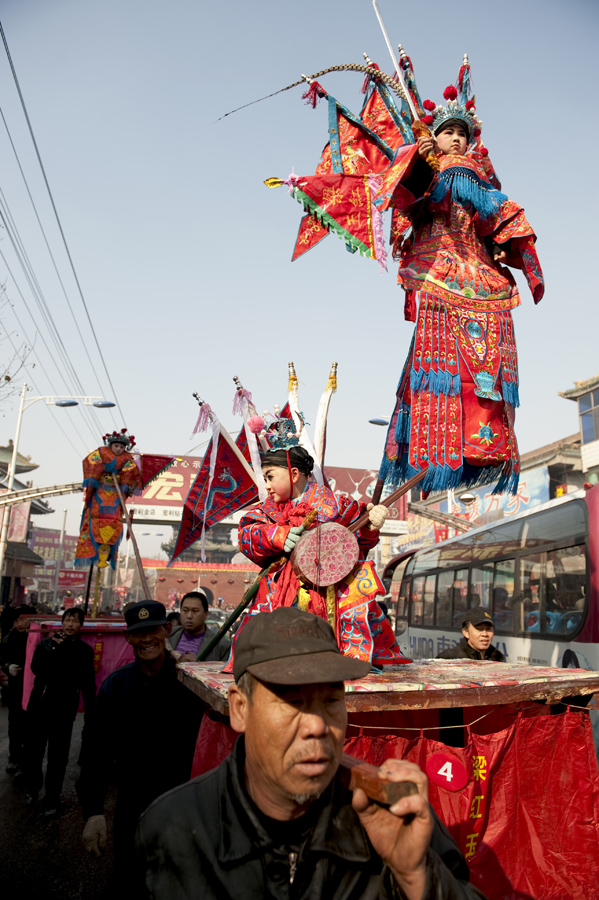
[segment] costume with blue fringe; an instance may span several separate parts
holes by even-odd
[[[517,491],[520,464],[514,428],[515,409],[519,404],[517,355],[511,310],[521,303],[512,273],[492,258],[503,250],[507,265],[522,269],[537,304],[544,293],[543,275],[535,250],[535,235],[521,208],[504,194],[481,136],[481,126],[471,94],[469,58],[465,57],[455,84],[444,89],[445,106],[420,98],[410,58],[401,50],[400,67],[419,120],[410,121],[405,93],[399,102],[371,69],[364,85],[365,101],[358,119],[312,79],[306,96],[314,107],[319,97],[327,99],[329,107],[329,139],[314,175],[266,180],[269,188],[287,184],[306,212],[292,257],[296,260],[331,231],[343,239],[349,250],[378,261],[385,269],[386,251],[382,236],[382,215],[391,210],[391,237],[399,266],[398,281],[406,292],[405,317],[417,326],[397,392],[397,400],[388,431],[379,478],[395,486],[428,467],[421,489],[427,492],[497,482],[495,492]],[[415,139],[430,127],[435,135],[458,124],[466,136],[466,153],[434,154],[421,159]]]
[[[427,195],[416,214],[411,238],[401,253],[398,279],[408,296],[406,318],[416,322],[416,330],[399,386],[379,477],[397,485],[428,465],[423,491],[435,491],[498,482],[496,490],[516,492],[520,466],[514,427],[514,409],[519,405],[517,355],[511,310],[521,303],[511,272],[492,261],[486,240],[509,246],[506,241],[530,238],[532,233],[521,208],[496,188],[474,156],[441,156],[439,175],[433,179],[414,146],[404,155],[401,171],[385,201],[399,210],[415,205],[420,198],[418,188]]]

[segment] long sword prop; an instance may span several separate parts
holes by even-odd
[[[388,34],[378,7],[377,0],[373,0],[373,7],[376,15],[395,69],[400,84],[402,88],[412,116],[413,122],[412,128],[416,138],[426,134],[432,134],[427,126],[421,121],[402,73]],[[434,172],[438,172],[440,167],[438,159],[432,150],[427,157],[427,161],[429,165]]]
[[[395,69],[400,84],[403,90],[412,115],[413,120],[419,120],[419,116],[416,109],[400,68],[398,60],[396,56],[378,6],[377,0],[373,0],[373,7],[376,15]]]

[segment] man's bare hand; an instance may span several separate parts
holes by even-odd
[[[193,653],[187,652],[180,655],[177,660],[178,663],[185,662],[196,662],[196,657]]]
[[[501,250],[494,253],[493,259],[497,262],[505,262],[507,259],[507,254],[505,250]]]
[[[107,825],[105,815],[94,815],[87,820],[82,837],[85,848],[88,853],[96,857],[100,857],[104,852],[106,846],[107,832]]]
[[[429,154],[435,150],[435,144],[432,136],[429,134],[421,136],[418,140],[418,149],[419,155],[422,159],[426,159],[429,155]]]
[[[424,892],[426,881],[426,859],[434,825],[428,801],[428,779],[417,765],[408,761],[389,759],[381,767],[380,778],[395,782],[412,781],[418,786],[418,793],[402,798],[388,810],[372,802],[361,788],[354,792],[352,804],[362,823],[375,850],[389,867],[394,878],[409,900],[420,900]]]

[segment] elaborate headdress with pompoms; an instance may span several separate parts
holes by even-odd
[[[119,431],[113,431],[112,433],[108,433],[103,436],[104,445],[108,447],[113,443],[119,442],[125,445],[126,450],[131,450],[136,443],[134,435],[129,435],[127,428],[124,428]]]

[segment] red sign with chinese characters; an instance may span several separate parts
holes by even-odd
[[[184,502],[201,467],[203,457],[187,456],[176,460],[171,467],[160,475],[146,487],[140,497],[135,497],[128,505],[134,516],[134,522],[170,523],[175,525],[181,521]],[[325,474],[333,491],[337,494],[344,493],[364,503],[370,502],[377,481],[378,471],[373,469],[359,469],[331,466],[325,466]],[[403,497],[390,508],[389,520],[405,520],[407,516],[407,499]]]

